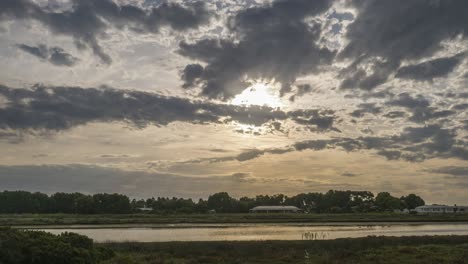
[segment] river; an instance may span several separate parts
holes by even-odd
[[[368,236],[411,236],[434,235],[468,235],[468,223],[340,223],[336,224],[219,224],[211,225],[195,224],[185,225],[181,224],[148,226],[140,225],[122,227],[118,226],[71,226],[30,227],[26,229],[40,230],[56,234],[64,232],[73,232],[87,236],[98,242],[123,242],[127,241],[140,242],[198,241],[237,241],[260,240],[299,240],[303,239],[314,240],[363,237]]]

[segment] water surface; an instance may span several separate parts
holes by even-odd
[[[29,227],[32,229],[46,231],[55,234],[59,234],[63,232],[73,232],[87,236],[98,242],[104,242],[108,241],[119,242],[129,241],[142,242],[196,241],[237,241],[260,240],[299,240],[303,239],[314,240],[363,237],[372,235],[379,236],[411,236],[434,235],[468,235],[468,223],[399,223],[377,224],[342,223],[333,225],[315,224],[234,224],[200,225],[193,224],[187,225],[138,226],[129,226],[121,228],[115,226],[111,227],[87,226],[53,227]]]

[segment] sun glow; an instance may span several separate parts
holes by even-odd
[[[235,97],[231,102],[231,104],[238,105],[247,105],[245,106],[253,105],[257,105],[273,107],[275,108],[285,106],[279,96],[279,88],[275,85],[271,83],[256,82]]]

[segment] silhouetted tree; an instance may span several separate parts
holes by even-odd
[[[425,205],[425,201],[420,197],[414,194],[410,194],[406,196],[402,196],[400,199],[403,203],[405,208],[409,209],[413,209],[419,206]]]
[[[402,208],[402,204],[401,200],[395,197],[391,196],[391,194],[387,192],[382,192],[377,195],[375,200],[375,204],[381,211],[385,211],[397,209],[401,209]]]
[[[234,212],[235,204],[235,199],[231,198],[228,193],[224,192],[220,192],[209,196],[208,201],[208,207],[209,209],[213,209],[217,212],[222,213],[229,213]]]

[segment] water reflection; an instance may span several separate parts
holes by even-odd
[[[315,225],[261,224],[217,225],[208,227],[203,225],[193,225],[189,226],[157,227],[97,228],[86,227],[86,228],[43,228],[32,228],[36,230],[42,230],[56,234],[64,232],[73,232],[85,235],[99,242],[112,241],[164,242],[167,241],[213,241],[230,240],[234,241],[259,240],[320,240],[350,237],[363,237],[372,235],[381,236],[442,235],[468,235],[468,223],[452,224],[413,224],[363,225],[351,224],[329,225]]]

